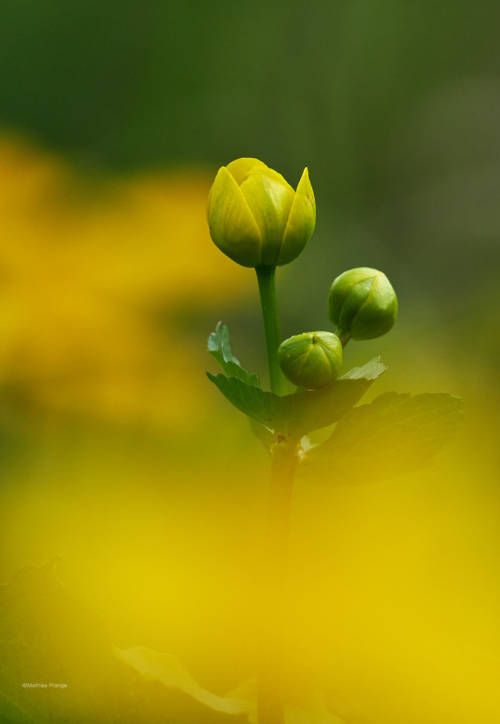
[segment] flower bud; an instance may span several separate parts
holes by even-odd
[[[332,323],[336,325],[337,334],[342,338],[346,337],[360,340],[374,338],[384,334],[390,330],[394,324],[398,311],[398,304],[395,291],[384,273],[375,269],[364,267],[360,267],[346,271],[337,277],[332,284],[329,295],[329,316]]]
[[[342,364],[342,345],[338,336],[328,332],[321,331],[300,334],[291,337],[282,342],[278,350],[278,356],[281,369],[288,379],[296,385],[310,389],[319,388],[335,380],[339,374]]]
[[[281,175],[255,158],[240,158],[219,169],[209,195],[207,216],[212,239],[219,249],[236,262],[247,267],[283,265],[289,263],[298,256],[311,237],[315,226],[316,214],[314,196],[306,167],[295,191]]]

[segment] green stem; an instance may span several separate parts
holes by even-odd
[[[297,439],[278,437],[272,451],[272,459],[265,557],[263,564],[263,597],[261,615],[262,626],[261,659],[258,675],[258,724],[285,724],[285,711],[283,701],[282,667],[285,632],[283,626],[283,615],[286,608],[285,586],[283,582],[286,578],[290,513],[294,474],[297,461]],[[271,391],[276,394],[286,394],[287,382],[281,370],[278,359],[278,348],[281,341],[275,284],[275,266],[264,266],[256,268],[265,333]]]
[[[285,394],[286,390],[286,381],[280,367],[277,352],[281,339],[275,285],[275,266],[263,266],[256,268],[264,326],[268,360],[270,383],[272,392],[276,394]]]

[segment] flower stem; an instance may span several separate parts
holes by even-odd
[[[285,712],[283,700],[283,663],[285,659],[286,630],[285,626],[287,606],[286,592],[287,588],[288,549],[290,515],[294,474],[297,461],[297,441],[289,438],[277,442],[272,451],[271,480],[269,499],[265,557],[263,569],[265,594],[262,613],[262,641],[261,661],[258,677],[258,724],[285,724]]]
[[[277,305],[275,283],[275,266],[262,266],[256,268],[264,326],[268,360],[270,383],[272,392],[276,394],[283,394],[286,392],[287,384],[279,364],[277,353],[281,338]]]
[[[297,439],[278,437],[272,449],[272,456],[265,555],[263,562],[263,604],[261,614],[262,629],[261,658],[258,675],[258,724],[285,724],[285,711],[283,701],[283,670],[285,632],[283,621],[286,610],[286,578],[290,513],[294,474],[297,461]],[[275,285],[275,266],[263,266],[256,268],[265,333],[271,391],[276,394],[285,394],[289,386],[281,370],[278,359],[278,349],[281,339]]]

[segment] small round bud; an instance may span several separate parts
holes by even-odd
[[[394,324],[398,313],[398,303],[395,291],[384,273],[375,269],[364,267],[360,267],[346,271],[337,277],[332,284],[329,295],[329,318],[336,327],[337,334],[342,338],[351,338],[359,340],[375,338],[384,334],[390,330]]]
[[[299,334],[291,337],[282,342],[278,350],[278,357],[281,368],[286,377],[296,385],[310,389],[319,388],[333,381],[338,377],[342,364],[342,345],[338,336],[328,332],[320,331]]]
[[[240,158],[219,169],[209,194],[207,215],[211,237],[217,247],[233,260],[246,267],[285,265],[298,256],[311,237],[315,227],[316,213],[314,195],[306,167],[295,191],[282,176],[255,158]]]

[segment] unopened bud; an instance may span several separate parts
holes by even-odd
[[[375,269],[364,267],[360,267],[346,271],[337,277],[332,284],[329,295],[329,318],[336,327],[336,332],[342,339],[351,337],[359,340],[375,338],[384,334],[390,330],[394,324],[398,313],[398,303],[395,291],[384,273]]]
[[[310,389],[320,388],[336,379],[342,366],[342,345],[338,336],[329,332],[320,331],[299,334],[291,337],[282,342],[278,350],[278,357],[282,371],[291,382],[298,386]]]

